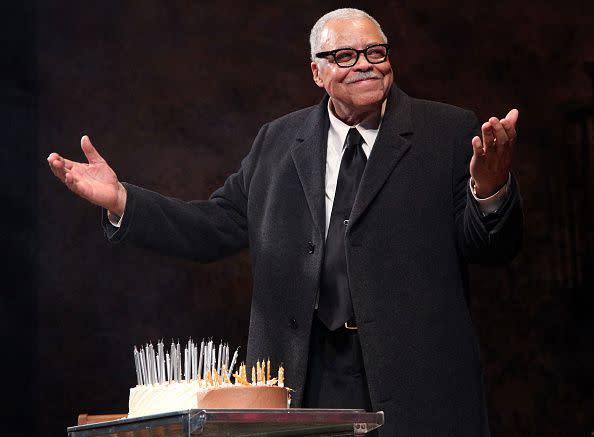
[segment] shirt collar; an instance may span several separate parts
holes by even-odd
[[[336,152],[340,154],[342,151],[348,132],[351,127],[355,127],[359,132],[368,146],[372,147],[374,143],[381,125],[385,111],[387,99],[384,100],[381,108],[380,121],[377,127],[371,129],[367,123],[368,120],[364,120],[360,123],[354,126],[349,126],[334,115],[331,109],[331,99],[328,100],[327,110],[329,115],[330,125],[330,130],[334,130],[334,132],[339,141]]]

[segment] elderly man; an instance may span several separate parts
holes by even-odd
[[[448,105],[411,98],[394,85],[387,40],[378,23],[366,13],[353,9],[339,9],[323,16],[313,27],[310,38],[313,80],[328,93],[320,104],[287,115],[262,127],[241,167],[206,201],[182,202],[121,182],[85,136],[80,142],[89,164],[76,163],[53,153],[48,158],[51,169],[72,191],[107,210],[103,223],[108,240],[128,243],[200,261],[211,261],[249,246],[252,258],[254,281],[247,361],[268,355],[285,363],[294,406],[383,409],[386,422],[381,434],[413,437],[444,435],[475,437],[489,435],[477,341],[466,302],[467,262],[498,263],[511,259],[519,248],[522,232],[522,209],[517,184],[510,170],[518,112],[514,109],[501,120],[494,117],[480,125],[473,113]]]

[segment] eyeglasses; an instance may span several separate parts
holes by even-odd
[[[333,57],[335,63],[340,67],[346,68],[351,67],[357,63],[361,53],[363,53],[367,61],[371,64],[378,64],[386,61],[389,49],[389,44],[376,44],[360,50],[349,48],[343,48],[322,52],[315,54],[315,58],[325,58],[329,56]]]

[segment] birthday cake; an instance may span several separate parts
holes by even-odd
[[[170,353],[165,353],[163,344],[158,342],[156,353],[151,344],[139,351],[135,348],[134,353],[138,382],[137,386],[130,389],[128,418],[192,409],[253,409],[288,408],[290,403],[289,389],[284,386],[284,368],[279,366],[277,377],[272,378],[270,360],[259,362],[252,369],[251,381],[249,381],[245,364],[240,365],[237,372],[233,373],[237,354],[237,350],[230,365],[228,345],[219,344],[218,353],[212,342],[202,343],[198,353],[198,347],[190,339],[182,357],[179,344],[172,344]],[[231,376],[235,381],[231,383]]]

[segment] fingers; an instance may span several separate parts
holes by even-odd
[[[483,147],[485,154],[489,148],[495,147],[495,133],[492,126],[490,122],[486,122],[481,126],[482,138]]]
[[[50,167],[55,175],[72,191],[77,192],[75,188],[76,184],[81,180],[80,170],[80,166],[85,164],[79,164],[63,158],[59,157],[50,162]],[[50,160],[48,157],[48,162]]]
[[[65,174],[71,170],[75,164],[73,161],[63,158],[59,154],[55,153],[51,153],[47,159],[50,168],[55,175],[63,181]]]
[[[482,156],[484,154],[483,145],[479,136],[474,136],[476,137],[473,137],[471,142],[473,147],[473,154],[478,157]]]
[[[494,133],[496,146],[500,149],[504,148],[508,142],[508,137],[506,131],[502,125],[499,119],[495,117],[490,117],[489,121]]]
[[[512,109],[501,122],[502,125],[505,130],[511,144],[515,144],[517,136],[516,126],[519,114],[518,109]]]
[[[481,126],[484,152],[486,153],[490,150],[502,152],[506,150],[509,146],[513,146],[515,144],[517,136],[516,126],[519,115],[519,111],[517,109],[511,109],[508,113],[505,118],[500,120],[495,117],[491,117],[488,121]]]
[[[84,135],[81,139],[81,147],[89,163],[90,164],[102,162],[106,162],[102,157],[97,151],[92,144],[88,136]]]
[[[55,165],[62,167],[66,170],[71,170],[73,166],[75,163],[72,161],[64,158],[58,155],[58,158],[54,160]]]
[[[66,168],[65,164],[65,160],[61,156],[56,153],[51,153],[47,158],[49,166],[54,175],[63,182],[65,182]]]
[[[475,187],[479,196],[484,198],[493,194],[508,180],[513,154],[513,149],[516,139],[516,125],[518,118],[518,110],[512,109],[502,120],[492,117],[481,126],[482,141],[478,136],[472,137],[473,154],[469,169],[471,176],[475,182]]]
[[[511,109],[507,115],[506,114],[505,120],[508,120],[515,128],[515,124],[516,126],[519,115],[519,111],[516,109]]]

